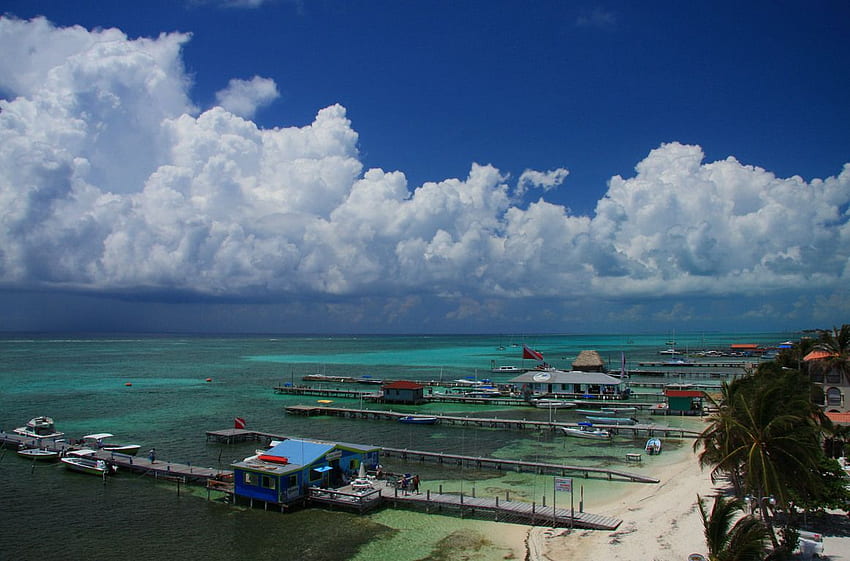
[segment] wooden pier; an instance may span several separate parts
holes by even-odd
[[[206,484],[209,480],[227,481],[232,479],[233,471],[196,466],[158,459],[153,461],[149,457],[133,456],[99,449],[95,451],[93,457],[103,460],[112,466],[116,466],[119,470],[182,483]],[[0,445],[12,450],[16,450],[21,446],[41,448],[59,452],[63,454],[81,448],[64,439],[43,439],[39,442],[35,439],[13,434],[3,433],[0,437]]]
[[[399,457],[406,461],[421,461],[429,460],[442,464],[455,464],[459,466],[468,466],[480,469],[487,468],[498,470],[529,471],[540,474],[551,474],[563,476],[574,474],[579,474],[586,478],[603,476],[609,480],[616,478],[634,482],[659,484],[659,479],[613,469],[582,466],[576,466],[485,457],[476,457],[444,453],[383,447],[381,451],[383,457]]]
[[[553,474],[557,475],[578,474],[585,478],[598,477],[604,477],[610,480],[618,479],[631,482],[650,483],[659,483],[658,479],[624,471],[605,468],[598,468],[583,466],[577,466],[475,456],[471,456],[386,447],[381,447],[381,456],[386,457],[398,457],[406,461],[432,461],[442,464],[451,464],[486,469],[524,471],[542,474]],[[256,432],[255,436],[247,437],[246,440],[286,440],[293,437],[262,432]],[[207,431],[207,439],[212,438],[235,429],[228,429],[221,431]],[[244,429],[237,429],[246,433],[254,432]]]
[[[474,492],[471,496],[461,493],[437,493],[430,490],[417,493],[402,490],[385,480],[374,481],[375,488],[379,490],[384,503],[388,503],[395,508],[402,507],[419,509],[429,513],[447,513],[456,514],[462,517],[480,517],[484,515],[492,517],[495,521],[557,527],[603,530],[615,530],[622,523],[621,519],[592,514],[573,509],[518,501],[502,500],[498,497],[475,497]]]
[[[437,418],[437,423],[484,428],[499,428],[511,430],[545,430],[556,431],[563,427],[576,427],[579,423],[569,423],[529,420],[525,419],[491,418],[426,414]],[[411,414],[391,411],[319,406],[294,405],[286,407],[286,413],[291,414],[310,416],[317,415],[327,415],[345,417],[354,419],[395,421]],[[651,436],[662,435],[667,437],[676,436],[682,438],[699,436],[699,432],[686,429],[661,426],[652,424],[614,425],[595,424],[593,425],[617,433],[630,433],[635,436]]]

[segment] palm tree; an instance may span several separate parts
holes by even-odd
[[[726,498],[719,496],[715,497],[713,506],[709,514],[703,500],[698,494],[698,504],[703,523],[706,541],[709,552],[708,561],[759,561],[764,559],[767,540],[767,529],[758,519],[750,515],[745,515],[739,518],[733,525],[733,521],[742,509],[742,503],[736,499]]]
[[[827,352],[828,356],[817,360],[811,361],[810,366],[825,374],[834,373],[840,375],[843,383],[850,384],[850,324],[844,324],[839,328],[835,327],[831,330],[819,330],[819,338],[815,345],[815,349]]]
[[[694,448],[703,447],[700,462],[704,465],[713,465],[712,478],[727,474],[735,486],[736,493],[740,498],[745,494],[754,496],[775,548],[779,545],[773,530],[771,509],[786,509],[794,496],[811,496],[818,487],[818,464],[823,454],[819,445],[818,409],[808,399],[809,391],[800,391],[808,382],[799,372],[766,365],[754,375],[724,385],[720,408],[696,443]],[[763,498],[774,496],[775,506],[769,506]]]

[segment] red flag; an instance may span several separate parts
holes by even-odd
[[[246,427],[246,423],[245,419],[240,417],[236,417],[234,421],[234,428],[239,429],[243,429]]]
[[[523,345],[523,359],[533,359],[539,361],[543,361],[544,359],[543,355],[539,352],[535,350],[529,348],[525,345]]]

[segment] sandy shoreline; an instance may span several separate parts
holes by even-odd
[[[612,532],[577,530],[573,532],[560,531],[547,539],[545,531],[532,531],[528,542],[539,541],[529,548],[528,560],[562,561],[580,559],[631,560],[686,560],[690,553],[705,553],[702,522],[696,505],[697,495],[707,497],[717,492],[708,472],[700,469],[695,453],[685,449],[681,459],[663,468],[655,475],[661,482],[655,485],[636,485],[621,495],[605,503],[593,505],[593,513],[622,518],[623,522],[617,530]],[[536,550],[536,558],[530,554],[532,549]]]
[[[680,452],[682,457],[654,474],[661,482],[656,485],[638,485],[612,500],[593,505],[592,513],[622,518],[623,522],[616,531],[570,530],[535,527],[527,531],[524,545],[515,547],[526,552],[518,558],[528,561],[572,561],[590,559],[603,559],[607,561],[686,561],[692,552],[707,555],[701,518],[697,506],[697,494],[706,499],[723,490],[723,484],[713,485],[709,471],[700,469],[696,454],[689,449]],[[825,537],[825,558],[834,561],[850,561],[850,537]]]

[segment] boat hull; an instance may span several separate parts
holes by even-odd
[[[407,417],[401,417],[397,420],[401,423],[408,424],[435,424],[439,420],[435,417],[405,416]]]
[[[657,455],[661,453],[662,447],[661,440],[657,438],[650,438],[647,442],[645,448],[646,453],[650,455]]]
[[[59,459],[60,453],[57,451],[41,449],[23,449],[16,451],[18,455],[24,458],[39,461],[55,461]]]
[[[595,423],[611,425],[631,425],[638,424],[636,420],[631,418],[609,417],[605,417],[587,416],[588,420]]]
[[[102,447],[102,450],[109,452],[118,453],[126,455],[136,456],[141,446],[139,445],[117,445],[111,446],[107,445]]]
[[[107,463],[102,460],[97,460],[89,458],[71,457],[65,457],[60,460],[65,466],[69,470],[92,475],[102,476],[111,474],[112,470]]]
[[[609,432],[601,429],[586,429],[571,427],[562,427],[562,430],[566,436],[585,439],[600,440],[609,440],[611,436]]]

